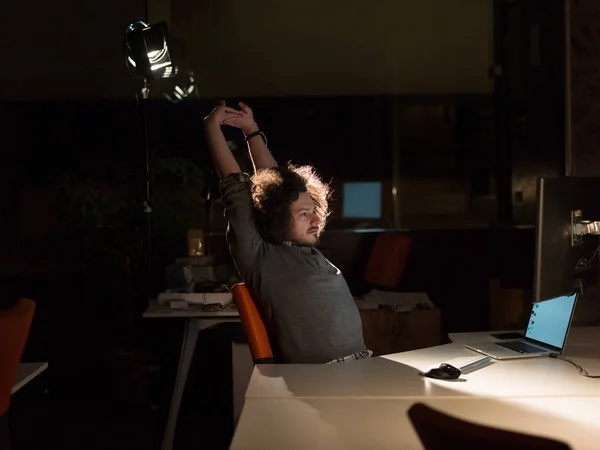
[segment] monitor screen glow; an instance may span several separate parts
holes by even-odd
[[[382,186],[381,182],[345,182],[343,185],[343,219],[381,219],[382,211]]]

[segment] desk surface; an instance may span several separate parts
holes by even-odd
[[[468,421],[562,440],[577,450],[598,448],[597,440],[600,435],[600,379],[583,378],[574,367],[563,361],[546,357],[498,361],[461,377],[461,381],[442,381],[420,377],[418,372],[459,357],[476,355],[459,342],[425,349],[339,364],[321,365],[260,365],[255,367],[246,395],[246,402],[230,449],[235,450],[249,450],[269,448],[285,448],[291,450],[308,448],[347,449],[423,449],[406,414],[413,403],[420,402]],[[587,328],[573,332],[569,348],[572,352],[597,364],[600,360],[594,356],[600,345],[600,339],[590,341],[600,330]],[[465,342],[482,339],[482,333],[468,335],[453,335],[454,340]]]
[[[143,318],[228,318],[226,317],[238,318],[239,314],[236,308],[232,307],[219,311],[210,312],[202,310],[202,305],[194,306],[190,306],[185,310],[181,310],[171,309],[164,305],[159,305],[157,301],[151,301],[148,307],[143,314]]]
[[[230,448],[234,450],[255,450],[282,448],[289,450],[312,449],[345,450],[349,449],[410,450],[423,448],[406,414],[409,408],[415,403],[415,399],[382,400],[364,399],[275,399],[271,400],[247,400]],[[482,398],[460,399],[424,399],[420,401],[441,411],[472,422],[558,439],[578,450],[598,448],[597,440],[600,433],[600,415],[596,414],[600,406],[600,398],[580,398],[521,398],[499,399]]]
[[[430,398],[483,397],[543,397],[547,396],[564,397],[600,397],[600,380],[583,377],[574,367],[566,362],[546,357],[499,361],[490,364],[452,381],[435,380],[419,376],[418,372],[459,357],[478,355],[459,344],[454,343],[425,349],[338,364],[316,365],[256,365],[246,393],[246,399],[273,398]]]
[[[21,363],[18,370],[16,379],[13,383],[11,394],[15,393],[24,386],[48,368],[48,362],[40,362],[38,363]]]

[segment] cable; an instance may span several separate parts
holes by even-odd
[[[576,273],[589,269],[592,265],[595,258],[598,254],[600,250],[600,244],[594,251],[582,256],[576,261],[574,269]]]
[[[553,358],[561,360],[571,364],[572,365],[578,370],[581,375],[588,378],[599,379],[600,379],[600,375],[592,375],[588,372],[582,367],[571,360],[560,356],[552,355]]]

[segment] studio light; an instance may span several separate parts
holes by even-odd
[[[173,103],[178,103],[192,97],[198,98],[198,91],[196,88],[196,80],[193,72],[182,72],[169,80],[170,89],[163,94],[167,100]]]
[[[133,78],[142,78],[148,80],[153,80],[174,77],[178,72],[178,68],[174,64],[171,58],[171,52],[169,46],[169,32],[166,22],[161,22],[153,25],[149,25],[140,19],[127,27],[125,35],[126,45],[126,61],[130,76]]]

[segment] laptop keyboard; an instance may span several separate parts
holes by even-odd
[[[496,344],[515,351],[522,354],[536,353],[540,353],[546,351],[539,347],[520,341],[514,342],[500,342],[496,343]]]

